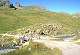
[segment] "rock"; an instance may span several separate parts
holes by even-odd
[[[42,35],[57,35],[60,31],[60,29],[61,31],[63,27],[61,26],[63,25],[55,24],[40,24],[32,26],[28,29],[27,29],[25,33],[33,34],[31,33],[35,34],[34,33]]]

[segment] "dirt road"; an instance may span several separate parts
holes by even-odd
[[[71,42],[58,41],[45,40],[32,40],[35,42],[43,43],[44,44],[48,47],[52,49],[56,47],[57,47],[62,50],[62,54],[65,55],[80,55],[80,45],[75,44]]]

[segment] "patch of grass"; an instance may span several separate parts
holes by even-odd
[[[80,39],[73,41],[73,43],[78,44],[80,45]]]
[[[62,51],[58,48],[54,48],[53,51],[54,55],[62,55]]]
[[[57,48],[56,48],[52,50],[48,48],[42,44],[40,43],[38,43],[34,42],[36,43],[31,43],[28,47],[24,47],[21,49],[16,49],[18,50],[5,54],[1,54],[4,55],[61,55],[60,50]]]

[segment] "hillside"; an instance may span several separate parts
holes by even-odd
[[[29,7],[29,8],[24,9],[20,10],[16,10],[7,8],[0,8],[0,33],[4,33],[8,31],[12,31],[20,28],[27,27],[31,25],[37,24],[40,23],[46,24],[44,23],[48,24],[52,24],[55,23],[60,24],[64,26],[64,28],[63,28],[65,33],[70,33],[80,29],[80,21],[79,23],[80,19],[79,18],[77,19],[74,17],[68,14],[60,13],[53,12],[42,10],[44,9],[40,10],[35,7],[35,9],[33,9]]]
[[[27,7],[26,7],[22,9],[18,9],[16,10],[8,8],[1,8],[0,6],[0,49],[1,47],[4,48],[15,48],[16,46],[20,46],[18,47],[23,46],[20,49],[16,49],[15,51],[7,53],[8,54],[1,54],[4,55],[27,55],[25,54],[30,55],[53,55],[51,54],[58,55],[62,55],[62,50],[58,48],[56,48],[56,46],[60,46],[59,45],[64,48],[64,47],[69,47],[68,44],[67,45],[65,39],[72,37],[72,38],[75,37],[75,38],[71,40],[73,41],[77,39],[80,39],[80,17],[76,18],[77,17],[73,17],[76,15],[72,15],[65,13],[60,13],[48,11],[45,9],[39,7],[29,6]],[[21,38],[21,36],[23,40],[23,37],[27,37],[30,39],[26,40],[27,41],[24,43],[22,42]],[[41,39],[40,42],[41,40],[43,44],[39,43],[35,42],[30,42],[32,40],[36,41],[38,38],[38,40]],[[56,40],[53,40],[53,38],[56,39],[54,38],[58,39],[58,41],[60,42],[56,42],[54,43],[56,44],[52,43]],[[29,42],[29,44],[28,46],[24,46],[22,45],[26,43],[26,42]],[[72,48],[73,46],[69,41],[69,46],[70,44]],[[60,41],[64,41],[63,42],[62,45]],[[49,42],[48,43],[48,39],[49,41],[53,41],[53,42]],[[61,35],[56,35],[57,33]],[[46,44],[45,46],[44,44],[45,42]],[[19,34],[22,36],[17,35]],[[62,39],[59,40],[59,38],[60,38]],[[77,43],[77,42],[76,40],[75,43]],[[80,41],[78,41],[79,44],[80,42]],[[71,35],[74,34],[75,33],[75,35]],[[17,36],[18,38],[18,39],[16,38]],[[51,49],[49,48],[50,46],[51,48]],[[70,35],[68,35],[69,33]],[[68,49],[70,48],[66,48]],[[65,50],[67,51],[69,50]],[[47,41],[44,41],[45,40]],[[54,47],[55,46],[55,49]]]

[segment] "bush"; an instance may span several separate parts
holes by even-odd
[[[36,42],[33,43],[32,41],[28,47],[24,47],[22,49],[18,49],[16,51],[5,54],[4,55],[61,55],[61,51],[58,48],[55,48],[54,50],[52,50],[49,48],[46,47],[44,44],[38,43]],[[2,55],[3,55],[3,54]]]
[[[54,48],[53,51],[54,55],[62,55],[62,53],[60,49],[58,48]]]

